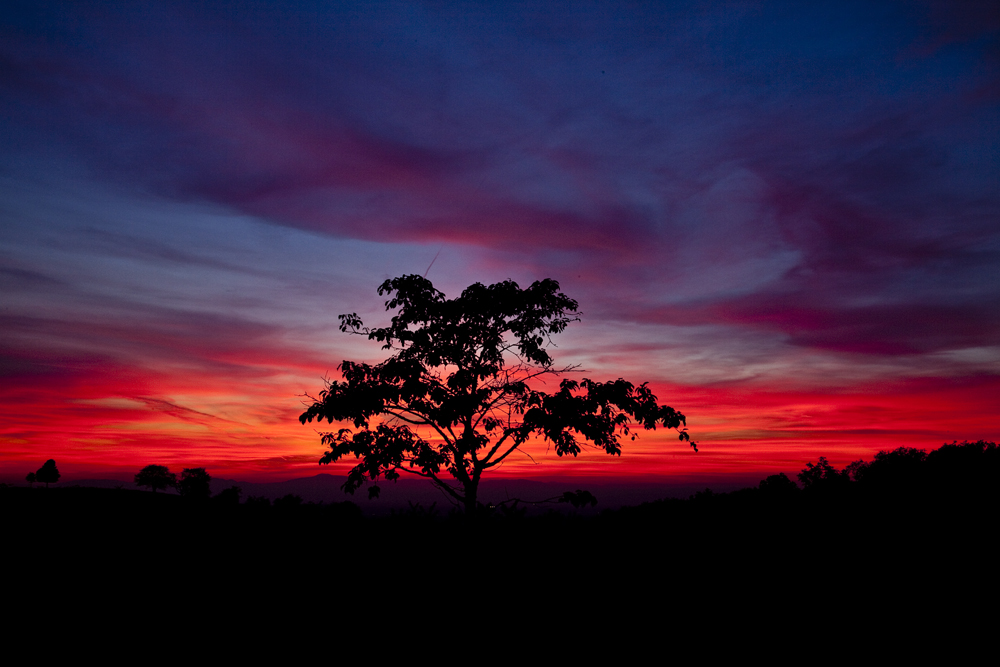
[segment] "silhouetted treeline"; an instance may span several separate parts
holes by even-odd
[[[424,601],[427,595],[451,605],[467,591],[487,612],[498,607],[589,613],[596,598],[611,602],[607,609],[640,609],[644,605],[666,605],[698,620],[728,608],[762,619],[777,605],[814,624],[826,615],[875,611],[885,617],[923,609],[931,598],[948,610],[970,608],[968,595],[990,590],[995,580],[991,568],[998,485],[997,446],[981,442],[949,445],[929,454],[900,448],[839,470],[823,458],[806,466],[797,479],[776,473],[753,487],[729,493],[700,492],[686,499],[668,499],[600,513],[565,502],[531,515],[521,503],[483,509],[475,521],[440,506],[412,505],[387,517],[364,517],[352,502],[316,504],[291,494],[274,500],[244,494],[235,486],[207,499],[147,491],[39,485],[0,488],[0,514],[4,519],[6,572],[21,581],[43,585],[44,604],[91,610],[118,603],[146,618],[146,608],[167,604],[180,619],[199,609],[205,615],[287,615],[316,606],[352,614],[361,600],[375,607],[393,605],[401,598]]]
[[[757,486],[719,494],[707,489],[684,499],[666,499],[614,510],[603,510],[589,518],[595,522],[628,521],[641,517],[689,514],[701,519],[710,514],[811,512],[824,511],[884,511],[888,506],[923,511],[963,509],[969,512],[995,511],[1000,493],[1000,448],[993,442],[980,441],[947,444],[930,452],[904,447],[877,453],[870,461],[858,460],[839,470],[824,457],[806,464],[794,481],[783,473],[767,476]],[[0,501],[11,516],[22,516],[36,512],[111,517],[147,516],[149,512],[176,513],[190,519],[203,515],[207,521],[225,516],[227,520],[331,519],[361,520],[361,510],[353,503],[307,503],[294,494],[273,500],[262,497],[243,498],[242,490],[235,485],[209,498],[208,475],[203,469],[185,469],[180,482],[167,479],[166,469],[153,471],[162,466],[148,466],[136,478],[154,491],[172,484],[187,490],[178,496],[120,489],[54,488],[45,493],[29,493],[40,489],[0,488]],[[479,519],[489,523],[533,518],[548,521],[580,521],[583,517],[562,511],[528,512],[531,503],[482,506]],[[412,505],[408,509],[395,511],[385,522],[463,521],[445,507]],[[562,503],[559,508],[584,507],[596,500],[587,491],[564,493],[565,497],[587,496],[588,503]]]
[[[839,470],[821,456],[816,463],[811,462],[797,475],[798,485],[783,473],[766,477],[756,486],[728,493],[715,493],[708,489],[693,495],[686,501],[672,500],[658,501],[620,510],[623,515],[654,513],[667,506],[684,506],[693,511],[711,511],[740,508],[749,509],[805,508],[813,510],[840,507],[879,509],[887,505],[950,508],[962,507],[969,511],[994,511],[1000,492],[1000,448],[993,442],[979,441],[948,444],[930,452],[904,447],[877,453],[871,461],[858,460]]]
[[[446,507],[413,505],[382,518],[364,517],[355,503],[309,503],[292,494],[281,498],[243,497],[239,487],[230,487],[210,499],[144,491],[63,486],[50,488],[0,487],[0,507],[8,534],[22,539],[8,541],[8,553],[23,554],[31,568],[61,568],[60,560],[71,554],[76,567],[105,571],[107,576],[138,575],[160,568],[195,576],[209,566],[228,576],[255,577],[272,568],[319,568],[339,572],[408,571],[461,560],[502,563],[522,576],[533,576],[534,569],[582,573],[588,563],[614,568],[740,568],[750,577],[755,568],[775,576],[801,576],[818,569],[855,570],[874,560],[909,563],[903,569],[946,555],[971,557],[991,547],[1000,494],[1000,451],[993,442],[948,444],[930,453],[902,447],[838,469],[823,458],[806,465],[794,480],[783,474],[769,475],[756,486],[724,494],[705,490],[685,499],[668,499],[589,514],[567,502],[533,514],[518,502],[483,509],[475,520]]]

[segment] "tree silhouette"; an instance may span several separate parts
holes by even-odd
[[[402,472],[426,478],[469,514],[478,507],[478,488],[482,475],[501,464],[532,437],[551,442],[557,455],[576,455],[587,445],[620,456],[622,436],[636,437],[631,428],[655,429],[659,425],[679,430],[679,440],[689,442],[684,414],[662,405],[645,383],[637,386],[622,379],[606,382],[562,379],[557,392],[547,393],[538,388],[543,377],[578,370],[573,367],[556,368],[547,350],[553,334],[561,333],[570,322],[577,321],[577,302],[562,294],[556,280],[541,280],[522,290],[513,280],[486,286],[476,282],[457,298],[449,300],[424,277],[409,275],[385,281],[377,293],[389,296],[384,308],[397,311],[387,328],[366,329],[357,314],[340,315],[340,330],[380,342],[393,354],[377,366],[343,360],[339,367],[344,380],[331,381],[300,417],[302,424],[316,420],[351,422],[357,431],[346,428],[320,435],[328,450],[319,461],[326,465],[351,454],[361,460],[349,473],[343,488],[350,493],[370,482],[369,497],[378,497],[380,479],[397,480]],[[432,434],[428,440],[412,427],[425,427]]]
[[[845,468],[845,472],[861,487],[867,489],[876,489],[881,493],[900,493],[909,487],[922,486],[927,454],[924,450],[908,447],[900,447],[891,451],[882,450],[877,453],[870,463],[862,460],[854,461]]]
[[[805,491],[830,493],[844,490],[850,483],[850,478],[847,470],[839,471],[829,463],[826,457],[820,456],[816,465],[811,462],[807,463],[805,468],[800,471],[797,476]]]
[[[978,440],[980,441],[945,444],[927,455],[926,462],[932,469],[937,483],[956,487],[994,483],[1000,472],[1000,446],[993,442]]]
[[[35,472],[28,472],[25,479],[29,484],[29,486],[33,487],[33,485],[37,480]]]
[[[223,505],[239,505],[242,492],[241,487],[234,485],[221,491],[220,493],[213,497],[213,502]]]
[[[183,469],[178,486],[180,495],[195,500],[206,500],[211,496],[210,485],[211,478],[204,468],[196,468],[192,469]]]
[[[774,499],[782,499],[790,497],[800,491],[797,485],[783,473],[778,473],[767,477],[760,482],[758,486],[759,491],[764,497]],[[822,461],[826,461],[823,457]]]
[[[56,462],[52,459],[48,459],[35,473],[35,481],[45,483],[47,489],[49,484],[50,483],[56,483],[61,476],[56,466]]]
[[[166,466],[158,465],[148,465],[134,476],[134,482],[138,486],[151,488],[154,493],[159,489],[165,489],[169,487],[173,487],[177,485],[176,475],[170,472]]]
[[[574,492],[566,492],[559,498],[557,502],[563,502],[571,504],[575,508],[581,508],[589,506],[596,506],[598,500],[588,491],[579,489]]]

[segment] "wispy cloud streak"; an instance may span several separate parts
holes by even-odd
[[[279,434],[280,419],[294,421],[295,401],[344,357],[377,357],[379,351],[332,334],[340,311],[383,317],[373,287],[389,276],[423,272],[443,247],[428,276],[451,294],[474,281],[555,277],[580,302],[586,318],[560,349],[605,377],[632,368],[695,396],[700,387],[750,386],[761,392],[812,391],[822,396],[884,383],[991,378],[1000,372],[1000,12],[986,3],[809,4],[697,3],[508,6],[441,3],[238,3],[210,9],[199,3],[134,2],[105,4],[14,3],[0,19],[0,266],[2,370],[14,384],[3,431],[26,447],[54,446],[33,415],[74,414],[77,440],[102,428],[96,405],[123,424],[148,424],[155,404],[164,419],[204,412],[269,434],[251,452],[208,423],[224,459],[281,460],[314,448],[314,433]],[[198,449],[198,437],[157,421],[159,442]],[[910,442],[919,428],[895,424],[885,435]]]

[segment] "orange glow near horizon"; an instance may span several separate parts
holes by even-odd
[[[950,382],[939,379],[887,383],[872,391],[788,391],[746,386],[713,386],[651,385],[662,402],[681,409],[688,417],[688,429],[700,450],[697,454],[671,430],[639,431],[637,440],[624,439],[622,457],[613,457],[589,448],[576,458],[557,457],[544,442],[529,442],[488,477],[518,478],[591,477],[609,482],[645,479],[711,478],[718,475],[764,476],[778,472],[792,473],[822,455],[838,466],[900,445],[929,449],[954,440],[1000,439],[996,424],[1000,379],[988,377]],[[121,375],[77,385],[70,393],[62,387],[43,386],[2,392],[5,446],[0,455],[0,475],[14,483],[49,458],[55,458],[66,480],[99,476],[126,479],[143,466],[154,462],[178,470],[185,467],[206,467],[214,476],[255,481],[275,481],[324,473],[343,475],[354,464],[350,460],[319,467],[322,450],[318,432],[336,429],[338,425],[299,424],[304,377],[275,377],[269,382],[255,382],[247,393],[227,395],[204,378],[138,374],[123,383]],[[147,397],[155,384],[161,390],[169,381],[173,388],[164,399]]]
[[[299,424],[306,392],[316,395],[343,359],[377,364],[389,354],[377,342],[340,332],[338,314],[356,312],[368,327],[384,327],[393,316],[377,286],[398,276],[423,276],[450,300],[477,283],[556,281],[580,317],[552,340],[555,363],[597,381],[648,382],[662,403],[685,413],[697,454],[672,431],[642,432],[615,458],[593,449],[567,460],[532,442],[490,475],[505,478],[595,477],[610,481],[746,479],[797,470],[822,455],[838,466],[900,445],[930,449],[955,440],[1000,440],[1000,162],[997,158],[996,12],[991,4],[904,3],[902,10],[798,2],[794,12],[768,2],[734,20],[730,3],[603,3],[566,10],[492,3],[484,12],[445,2],[425,6],[318,3],[305,19],[296,4],[278,3],[181,3],[121,3],[110,13],[99,3],[21,3],[0,22],[0,107],[0,482],[23,484],[25,475],[53,457],[65,480],[132,477],[145,464],[205,468],[216,478],[269,481],[347,471],[352,460],[321,468],[320,431],[339,425]]]

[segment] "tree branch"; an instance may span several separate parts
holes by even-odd
[[[526,440],[526,438],[522,440],[517,440],[504,454],[497,459],[484,466],[484,468],[490,468],[494,467],[499,464],[512,453],[520,447]]]
[[[459,504],[464,503],[465,499],[460,493],[432,472],[424,473],[411,469],[403,467],[396,467],[397,470],[422,477],[431,479],[434,484],[454,498]]]
[[[422,418],[422,421],[412,421],[390,410],[386,410],[386,414],[391,414],[400,419],[409,423],[421,425],[426,425],[430,426],[439,433],[447,445],[452,446],[453,442],[441,429],[436,422],[432,421],[429,417],[405,407],[394,404],[392,408],[403,410]]]

